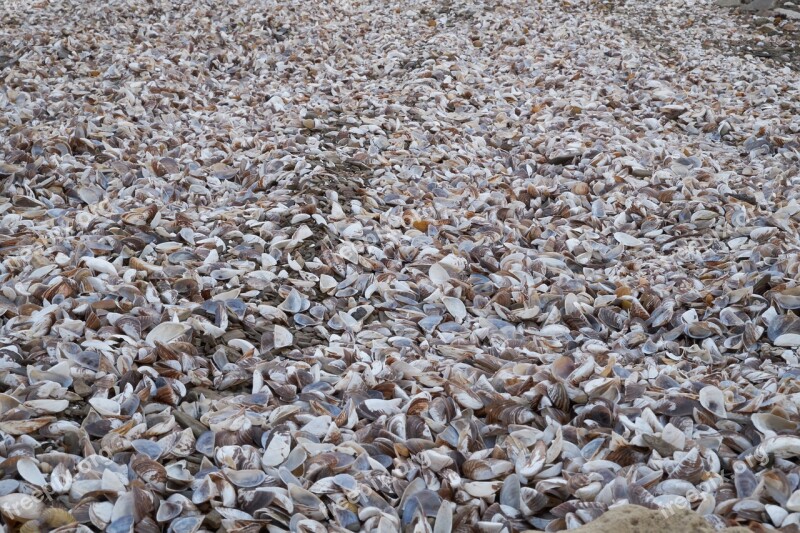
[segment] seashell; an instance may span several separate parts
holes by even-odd
[[[133,339],[138,340],[141,338],[142,328],[140,320],[135,317],[124,316],[117,319],[114,325],[124,333]]]
[[[453,531],[454,517],[454,513],[456,510],[456,504],[448,501],[442,501],[437,512],[434,523],[433,533],[447,533]]]
[[[0,497],[0,513],[8,520],[30,520],[40,518],[45,509],[45,505],[38,499],[30,495],[19,493],[8,494]]]
[[[791,495],[786,502],[785,505],[786,510],[793,512],[800,512],[800,490],[795,490]]]
[[[764,510],[764,504],[758,501],[749,499],[736,501],[732,508],[732,512],[742,519],[760,520]]]
[[[185,463],[181,461],[182,462],[172,463],[165,467],[165,472],[168,480],[173,482],[184,483],[188,483],[193,482],[194,478],[189,470],[186,470]]]
[[[401,501],[402,516],[401,520],[403,524],[410,524],[420,519],[424,519],[430,516],[437,516],[439,510],[442,502],[441,497],[433,491],[423,489],[417,491],[409,497]]]
[[[701,405],[711,413],[720,418],[727,418],[727,414],[725,408],[725,401],[723,393],[717,387],[710,385],[701,389],[699,393],[699,400]]]
[[[533,517],[549,505],[549,498],[543,493],[528,487],[523,487],[521,490],[521,503],[519,508],[522,515],[526,517]]]
[[[144,439],[138,439],[131,442],[131,444],[136,451],[147,456],[153,460],[158,460],[161,455],[164,452],[159,444],[153,441]]]
[[[704,470],[702,460],[699,455],[698,448],[692,448],[675,466],[669,474],[669,479],[683,479],[696,484],[701,480]]]
[[[348,530],[352,530],[356,529],[361,525],[357,514],[349,509],[341,507],[335,506],[332,510],[333,517],[336,523],[342,528]]]
[[[616,330],[620,330],[624,329],[627,322],[626,317],[621,313],[615,311],[608,307],[603,307],[598,312],[598,319],[603,323],[609,327]]]
[[[492,496],[500,490],[502,486],[502,482],[476,481],[469,481],[462,484],[463,489],[472,497],[481,498],[486,498]]]
[[[260,470],[248,469],[250,470],[228,470],[230,469],[224,471],[226,476],[236,487],[253,488],[262,485],[267,479],[267,475]]]
[[[451,297],[443,297],[442,300],[447,310],[453,317],[457,322],[462,322],[466,318],[467,314],[466,308],[464,304],[460,299]]]
[[[450,279],[450,275],[444,266],[438,263],[433,263],[429,269],[428,274],[432,282],[437,285],[443,285],[447,283]]]
[[[423,450],[412,457],[424,468],[436,472],[438,472],[453,464],[453,459],[449,456],[431,449],[429,450]]]
[[[42,474],[36,462],[30,458],[22,457],[16,464],[18,472],[21,478],[35,486],[44,487],[48,484],[45,478]]]
[[[175,502],[165,500],[160,503],[156,516],[156,520],[159,522],[169,522],[178,517],[183,510],[183,506],[176,502]]]
[[[301,295],[296,289],[292,289],[283,302],[277,307],[281,310],[293,314],[305,311],[310,307],[310,302]]]
[[[625,246],[632,247],[639,247],[645,244],[643,241],[635,237],[623,232],[615,232],[614,237],[616,241]]]
[[[171,522],[168,529],[167,528],[168,533],[195,533],[199,531],[204,519],[204,516],[189,516],[185,517],[181,517]]]
[[[173,322],[163,322],[152,329],[145,338],[145,342],[152,346],[156,346],[156,342],[167,345],[174,341],[176,341],[189,331],[190,325]]]
[[[774,293],[772,297],[778,305],[784,309],[796,309],[800,308],[800,287],[791,287],[777,293]]]
[[[767,504],[765,506],[765,510],[774,526],[780,526],[786,518],[790,512],[780,506]]]
[[[551,372],[554,378],[561,379],[567,379],[575,370],[574,360],[572,358],[565,356],[561,356],[554,360],[551,366]]]
[[[65,463],[61,462],[54,467],[50,475],[50,486],[55,493],[60,494],[68,493],[72,484],[73,476]]]
[[[311,518],[318,520],[323,520],[327,518],[327,509],[323,502],[314,494],[296,485],[289,485],[289,495],[295,507],[295,510]]]
[[[462,473],[469,479],[477,481],[486,481],[502,477],[514,470],[514,465],[510,461],[487,458],[485,459],[466,460],[462,466]]]
[[[780,435],[775,437],[765,438],[757,450],[761,455],[766,456],[774,454],[780,457],[795,457],[800,456],[800,437],[783,435]]]
[[[501,505],[514,509],[520,509],[521,501],[521,491],[522,489],[519,476],[514,473],[509,474],[505,479],[499,495],[499,501]]]
[[[76,523],[75,519],[70,512],[64,509],[51,507],[46,509],[45,509],[41,516],[41,521],[48,526],[55,528],[66,526]]]
[[[120,404],[112,400],[101,398],[91,398],[88,403],[102,416],[119,416],[121,411]]]
[[[796,333],[784,333],[786,334],[781,334],[775,337],[773,344],[780,347],[792,347],[792,348],[800,346],[800,334]]]
[[[660,507],[654,496],[646,489],[639,485],[634,485],[628,488],[629,494],[629,499],[630,503],[651,509],[657,509]]]
[[[555,407],[563,411],[569,411],[571,402],[566,390],[566,389],[562,383],[557,383],[548,387],[547,394]]]
[[[83,257],[82,260],[86,267],[97,273],[107,274],[113,276],[117,276],[117,269],[109,262],[101,258],[93,257]]]
[[[275,325],[274,332],[274,345],[275,349],[279,349],[284,347],[291,346],[293,343],[294,338],[291,332],[285,328],[279,325]]]
[[[493,402],[486,407],[487,420],[491,422],[499,422],[505,424],[524,424],[529,422],[534,419],[534,415],[532,411],[525,406],[509,400],[510,401],[497,401]],[[466,407],[470,405],[469,402],[465,403],[459,402]],[[481,404],[478,408],[483,407]]]
[[[262,460],[263,467],[272,467],[277,466],[282,463],[288,457],[291,450],[291,438],[288,433],[275,431],[271,434],[270,438],[267,442],[266,448]]]
[[[768,413],[755,413],[751,415],[750,419],[756,429],[766,436],[776,436],[775,433],[782,432],[780,433],[795,431],[798,425],[782,417]]]
[[[734,461],[733,465],[734,477],[734,482],[736,489],[737,496],[740,498],[747,498],[753,495],[756,489],[758,482],[754,474],[746,464],[742,461]]]
[[[38,418],[23,420],[11,420],[0,422],[0,431],[1,431],[10,435],[23,435],[32,433],[39,430],[44,427],[55,422],[55,417],[40,417]]]
[[[518,455],[515,464],[515,471],[518,476],[528,479],[537,475],[542,469],[546,461],[547,455],[547,447],[543,441],[538,441],[530,453],[522,453]]]
[[[320,289],[323,293],[329,293],[335,289],[338,283],[333,277],[326,274],[322,274],[319,281]]]
[[[781,505],[785,505],[791,493],[791,485],[789,479],[782,471],[776,469],[772,469],[764,472],[761,478],[763,482],[764,492],[770,498]]]
[[[138,456],[131,462],[131,469],[146,483],[151,485],[158,490],[163,490],[167,477],[165,468],[160,464],[146,457]]]

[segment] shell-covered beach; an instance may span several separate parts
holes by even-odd
[[[6,531],[215,532],[448,531],[679,530],[748,527],[758,531],[800,531],[800,363],[800,247],[800,76],[796,67],[797,5],[787,2],[756,10],[689,0],[605,2],[587,0],[275,2],[271,0],[0,2],[0,516]]]

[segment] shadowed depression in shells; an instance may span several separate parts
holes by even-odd
[[[382,2],[375,0],[308,1],[2,0],[0,21],[0,518],[5,531],[48,532],[515,532],[564,529],[650,526],[800,531],[800,448],[798,196],[800,78],[791,61],[750,53],[732,44],[760,38],[754,17],[768,18],[784,40],[794,32],[788,11],[727,10],[707,0],[599,2],[587,0]]]

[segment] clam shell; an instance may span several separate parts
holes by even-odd
[[[468,478],[477,481],[486,481],[498,478],[503,477],[514,469],[514,465],[509,461],[487,458],[486,459],[466,460],[462,466],[462,472]]]
[[[15,520],[32,520],[40,517],[45,509],[45,505],[38,499],[30,495],[19,493],[8,494],[0,497],[0,512],[6,519]]]
[[[35,461],[31,459],[23,457],[16,464],[18,473],[22,479],[38,487],[43,487],[47,485],[47,481],[41,472],[39,467]]]
[[[674,479],[681,479],[686,480],[692,483],[698,483],[701,479],[704,471],[702,461],[697,448],[692,448],[675,466],[669,474],[669,478]]]
[[[457,322],[462,322],[466,318],[467,314],[466,308],[464,304],[460,299],[452,297],[443,297],[442,300],[447,310],[453,317]]]
[[[278,349],[292,345],[294,337],[290,331],[282,326],[276,325],[274,329],[274,345],[275,349]]]
[[[723,393],[716,387],[710,384],[699,391],[699,400],[701,405],[716,416],[720,418],[727,418],[727,415],[725,407],[725,399]]]
[[[163,322],[152,329],[147,335],[145,339],[146,343],[154,347],[156,342],[164,344],[168,344],[180,338],[189,331],[190,327],[186,324],[182,324],[174,322]]]
[[[89,400],[89,404],[102,416],[119,416],[121,411],[120,404],[113,400],[102,398],[93,398]]]

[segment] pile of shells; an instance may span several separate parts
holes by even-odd
[[[800,531],[800,316],[800,164],[800,75],[756,58],[727,55],[707,42],[716,31],[733,39],[740,31],[731,15],[701,1],[690,5],[697,17],[687,24],[679,0],[663,1],[662,41],[646,39],[638,0],[628,0],[625,26],[601,3],[585,0],[527,2],[354,0],[345,2],[45,0],[2,3],[0,36],[0,514],[8,531],[250,531],[554,531],[577,528],[626,502],[660,510],[693,509],[715,527],[738,525]]]

